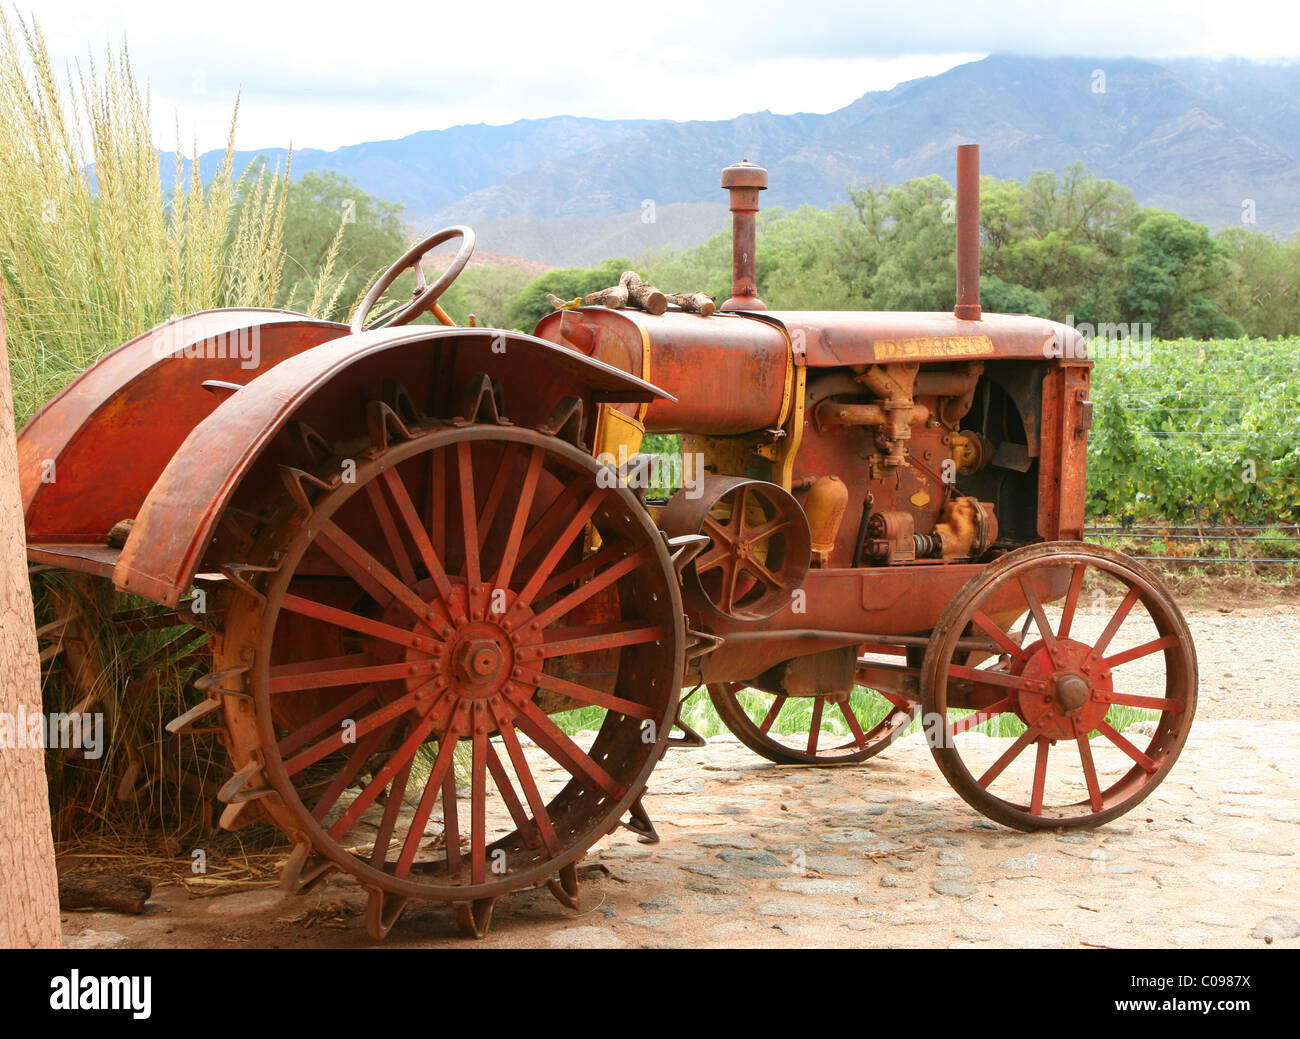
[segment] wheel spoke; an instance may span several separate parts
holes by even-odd
[[[1037,593],[1025,580],[1022,575],[1017,581],[1042,639],[1049,650],[1055,649],[1056,639]]]
[[[403,742],[392,754],[331,829],[329,834],[336,839],[340,839],[399,772],[408,771],[417,751],[432,730],[434,718],[432,711],[416,725]]]
[[[612,562],[624,557],[630,551],[630,546],[625,542],[620,541],[604,545],[600,550],[548,580],[537,592],[535,599],[542,600],[574,584]]]
[[[474,724],[472,745],[471,782],[471,883],[477,885],[484,884],[486,877],[486,774],[487,740],[486,724],[480,716],[483,712],[483,703],[475,703],[472,711]]]
[[[593,689],[584,685],[543,672],[521,669],[520,680],[561,694],[590,706],[602,707],[634,719],[642,720],[653,717],[655,713],[651,707]]]
[[[1084,564],[1075,564],[1071,577],[1057,635],[1061,640],[1068,637],[1071,630],[1086,568]]]
[[[374,687],[368,686],[358,691],[325,713],[318,716],[281,740],[277,745],[278,753],[282,758],[304,744],[309,740],[333,727],[349,716],[358,708],[374,700],[379,693]]]
[[[750,484],[742,484],[737,493],[731,521],[729,525],[735,530],[738,536],[745,536],[747,520],[746,516]]]
[[[960,719],[952,724],[951,729],[954,736],[965,732],[1012,708],[1013,702],[1009,696]]]
[[[859,746],[865,745],[867,737],[851,708],[848,699],[838,700],[839,710],[844,717],[854,737],[854,743]]]
[[[464,441],[457,444],[457,454],[464,551],[464,575],[472,595],[480,582],[479,557],[479,542],[477,528],[476,503],[470,441]]]
[[[1154,711],[1169,711],[1173,713],[1182,713],[1186,707],[1181,700],[1109,692],[1100,695],[1104,701],[1113,704],[1136,707]]]
[[[1177,636],[1164,636],[1106,658],[1102,662],[1106,667],[1112,669],[1120,665],[1150,654],[1166,649],[1175,648],[1181,643]]]
[[[1115,635],[1140,596],[1140,590],[1134,585],[1129,591],[1093,647],[1093,657],[1100,657]]]
[[[402,542],[390,509],[382,493],[381,486],[378,482],[372,481],[364,485],[367,495],[393,557],[394,563],[407,588],[416,583],[415,572],[408,553]]]
[[[620,797],[626,791],[609,774],[575,743],[543,712],[528,699],[516,704],[519,713],[516,720],[516,727],[522,731],[576,779],[581,780],[591,788],[600,790],[613,797]]]
[[[461,856],[457,798],[454,766],[443,775],[442,786],[444,857],[448,875],[453,876],[459,873],[462,860]]]
[[[493,704],[492,709],[497,721],[497,726],[517,777],[531,810],[544,846],[549,854],[554,855],[558,849],[559,843],[545,803],[541,796],[521,745],[514,730],[513,721],[504,708]]]
[[[814,699],[813,711],[808,734],[807,751],[808,755],[816,755],[824,706],[824,697],[817,695]]]
[[[1094,812],[1100,812],[1104,805],[1095,766],[1093,761],[1087,733],[1078,732],[1076,737],[1082,768],[1087,786],[1090,804]]]
[[[321,795],[311,810],[312,816],[319,822],[353,781],[387,734],[393,723],[392,721],[372,732],[356,743],[346,763]]]
[[[626,626],[617,622],[607,625],[594,625],[587,628],[551,629],[552,638],[543,645],[541,655],[546,658],[564,655],[585,653],[659,641],[666,637],[666,630],[662,626],[650,627]],[[565,637],[570,631],[590,632],[576,637]]]
[[[480,551],[484,546],[490,532],[505,491],[515,470],[519,453],[524,445],[519,442],[513,442],[507,446],[496,472],[483,508],[478,517],[477,524],[480,535]]]
[[[790,525],[791,521],[789,518],[785,518],[778,516],[778,517],[752,529],[749,532],[750,536],[755,540],[768,537],[773,534]]]
[[[737,581],[740,571],[739,561],[732,559],[727,566],[727,574],[724,587],[722,609],[725,614],[734,612]]]
[[[358,739],[408,710],[417,703],[422,691],[423,685],[392,701],[356,722],[354,737]],[[286,773],[291,776],[324,757],[343,748],[347,732],[340,730],[296,755],[284,763]]]
[[[566,615],[579,605],[618,580],[640,567],[652,558],[652,548],[648,546],[637,552],[627,556],[618,563],[579,587],[533,618],[540,628],[545,628],[551,623]]]
[[[370,595],[383,607],[395,599],[400,602],[419,620],[424,621],[430,612],[428,605],[409,588],[415,583],[413,574],[409,582],[397,577],[357,542],[331,521],[325,521],[317,536],[317,544]]]
[[[395,468],[384,471],[383,477],[394,500],[400,515],[442,600],[446,605],[453,619],[460,623],[465,619],[458,602],[452,595],[452,587],[441,558],[441,549],[437,548],[420,519],[405,485]]]
[[[1035,815],[1042,814],[1048,759],[1051,741],[1043,736],[1037,740],[1037,750],[1030,808],[1030,814]]]
[[[436,556],[440,558],[445,557],[446,545],[446,452],[440,448],[430,452],[429,497],[429,506],[428,510],[430,539]]]
[[[702,532],[707,533],[713,540],[715,546],[723,550],[725,554],[729,554],[734,541],[733,533],[731,529],[731,520],[725,526],[710,515],[706,514],[702,523]]]
[[[459,737],[458,716],[454,713],[442,737],[434,763],[419,803],[411,821],[394,873],[398,877],[407,877],[424,834],[424,829],[454,757],[454,749]]]
[[[987,789],[990,785],[1020,754],[1031,743],[1038,737],[1039,724],[1032,724],[1026,730],[994,763],[978,780],[979,785]]]
[[[561,533],[555,540],[518,595],[517,602],[526,605],[531,603],[564,554],[568,551],[600,504],[607,493],[604,489],[598,488],[591,492]]]
[[[536,523],[524,535],[519,551],[519,558],[526,559],[537,545],[553,538],[551,531],[562,528],[570,507],[578,502],[588,484],[582,481],[573,481],[552,500]]]
[[[788,696],[779,693],[774,699],[762,721],[759,726],[761,732],[766,733],[770,730],[786,701]]]
[[[431,641],[410,631],[287,592],[282,598],[281,608],[350,630],[375,637],[384,641],[415,649],[426,649]]]
[[[721,565],[730,555],[731,550],[729,544],[719,544],[715,543],[707,551],[696,558],[694,564],[697,575],[707,572]]]
[[[1158,766],[1149,756],[1140,750],[1106,721],[1103,719],[1097,723],[1097,730],[1149,774],[1157,771]]]
[[[437,665],[436,660],[421,661],[405,661],[392,664],[345,667],[308,672],[302,672],[270,680],[268,691],[273,694],[346,685],[402,679],[415,675],[427,675],[433,672]],[[368,654],[358,654],[354,656],[370,659]]]
[[[1005,672],[977,669],[961,665],[951,664],[948,669],[949,677],[968,680],[978,684],[983,684],[1015,689],[1020,689],[1024,687],[1025,679]]]
[[[526,831],[533,828],[526,812],[492,743],[488,741],[486,745],[487,767],[495,785],[498,789],[516,827],[522,836],[526,836]]]
[[[786,587],[786,583],[776,576],[763,564],[751,557],[743,562],[742,567],[765,584],[769,590],[779,590]]]
[[[396,824],[404,799],[406,787],[408,783],[413,758],[402,767],[394,778],[388,794],[381,823],[371,855],[371,866],[377,869],[383,869],[386,864],[388,851]]]
[[[494,583],[495,588],[504,589],[509,587],[520,551],[521,541],[534,498],[540,475],[544,454],[540,448],[533,448],[528,463],[522,488],[520,492],[503,554]]]
[[[976,611],[972,616],[971,621],[987,633],[994,641],[1000,647],[1009,655],[1018,660],[1023,656],[1025,651],[1023,646],[1018,644],[998,625],[980,611]]]

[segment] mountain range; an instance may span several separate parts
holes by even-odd
[[[720,121],[606,120],[561,116],[496,126],[468,125],[324,151],[294,151],[293,171],[330,168],[352,178],[364,191],[401,204],[413,231],[454,223],[473,223],[483,249],[555,265],[588,263],[613,255],[635,256],[650,246],[693,246],[726,224],[726,205],[718,180],[721,167],[745,157],[771,172],[763,207],[842,203],[850,183],[892,184],[935,172],[952,182],[956,144],[978,141],[985,175],[1022,179],[1036,169],[1060,170],[1076,161],[1131,188],[1141,204],[1171,209],[1216,229],[1239,222],[1253,209],[1254,228],[1286,236],[1300,229],[1300,63],[1253,64],[1242,60],[1063,59],[999,54],[864,96],[828,114],[755,112]],[[283,149],[238,153],[240,166],[259,156],[283,160]],[[199,161],[206,176],[221,153],[206,153]]]

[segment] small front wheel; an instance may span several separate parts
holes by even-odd
[[[958,593],[938,621],[922,664],[921,691],[925,730],[938,766],[961,798],[991,819],[1021,830],[1093,827],[1125,813],[1146,798],[1172,768],[1187,737],[1196,704],[1197,664],[1190,632],[1174,600],[1149,569],[1113,550],[1079,543],[1050,543],[1014,550],[980,572]],[[991,639],[1000,652],[981,661],[958,647],[964,635]],[[1023,638],[1009,636],[1023,618]]]

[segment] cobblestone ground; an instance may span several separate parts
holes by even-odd
[[[582,909],[571,913],[543,892],[522,893],[499,903],[487,947],[921,946],[926,947],[1300,947],[1300,617],[1292,606],[1188,611],[1201,659],[1201,701],[1188,743],[1173,773],[1137,810],[1093,832],[1021,834],[989,823],[947,788],[921,736],[909,736],[864,765],[837,768],[778,768],[756,757],[730,737],[713,738],[706,748],[671,751],[656,771],[646,803],[663,841],[645,846],[624,830],[601,842],[586,861]],[[66,946],[364,946],[363,900],[353,884],[335,879],[311,895],[294,899],[271,887],[217,898],[189,899],[181,888],[161,888],[144,917],[127,918],[100,913],[63,914]],[[447,911],[433,905],[410,909],[388,940],[389,945],[421,947],[461,944]]]

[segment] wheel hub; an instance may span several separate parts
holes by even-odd
[[[1108,696],[1112,689],[1111,672],[1094,657],[1091,646],[1068,639],[1057,639],[1051,650],[1041,641],[1029,647],[1027,657],[1017,673],[1026,683],[1016,694],[1015,711],[1026,725],[1038,723],[1042,735],[1052,740],[1073,740],[1077,734],[1091,732],[1105,716],[1110,706]]]
[[[1052,695],[1057,706],[1064,712],[1068,714],[1076,712],[1090,700],[1091,689],[1087,681],[1080,676],[1070,673],[1053,675],[1052,684]]]
[[[519,679],[522,667],[540,666],[538,644],[542,641],[540,632],[531,626],[532,611],[516,605],[510,592],[500,613],[481,608],[483,595],[470,596],[465,586],[453,580],[452,599],[456,608],[449,610],[431,581],[423,581],[412,590],[429,604],[427,615],[418,621],[404,605],[394,602],[386,611],[383,622],[406,628],[421,640],[421,646],[391,647],[392,659],[420,666],[420,670],[396,685],[393,698],[415,691],[420,701],[415,713],[424,714],[436,708],[449,719],[458,704],[468,701],[490,701],[500,697],[519,698],[526,684]],[[433,663],[432,673],[424,666]],[[442,729],[435,725],[435,735]]]

